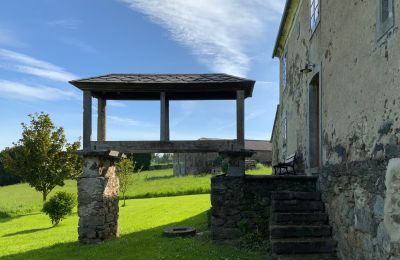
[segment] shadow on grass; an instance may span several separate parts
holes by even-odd
[[[14,216],[8,213],[4,212],[1,212],[5,214],[0,216],[0,218],[0,223],[4,223],[17,218],[28,216],[37,215],[42,213],[40,212],[35,212],[29,213],[18,215],[16,215]],[[1,216],[3,216],[5,217],[1,217]]]
[[[167,179],[176,178],[176,176],[170,175],[167,175],[163,176],[155,176],[145,177],[145,181],[149,181],[160,180]]]
[[[37,232],[47,230],[53,228],[53,226],[45,228],[43,228],[34,229],[19,231],[17,232],[4,235],[1,237],[8,237],[18,235],[24,234],[28,234]]]
[[[148,198],[167,197],[181,196],[188,195],[207,194],[211,193],[210,192],[210,188],[196,188],[194,189],[187,190],[181,191],[161,192],[155,193],[156,192],[147,193],[131,196],[126,196],[126,199],[139,199]],[[122,200],[121,196],[119,199]]]
[[[94,245],[81,245],[77,242],[64,243],[12,255],[2,257],[2,259],[105,259],[109,258],[118,259],[200,259],[266,259],[266,255],[262,252],[243,252],[238,249],[228,245],[213,243],[207,235],[185,238],[167,238],[162,236],[162,233],[165,228],[173,226],[193,226],[199,231],[207,230],[206,211],[197,215],[180,222],[173,223],[141,231],[126,234],[117,239],[108,241]]]

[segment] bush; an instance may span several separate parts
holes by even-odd
[[[44,204],[43,208],[43,212],[49,216],[53,225],[55,226],[59,224],[60,221],[66,217],[66,216],[71,214],[73,209],[76,205],[76,201],[74,195],[70,193],[62,191],[59,191]]]
[[[138,154],[133,154],[131,157],[132,161],[136,162],[135,163],[135,167],[134,171],[136,172],[140,170],[146,171],[147,169],[148,171],[151,163],[151,154],[149,153],[140,153]]]

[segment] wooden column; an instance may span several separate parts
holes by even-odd
[[[90,91],[83,91],[83,151],[87,151],[91,150],[91,144],[92,124],[92,96]]]
[[[98,112],[97,131],[97,141],[105,141],[106,139],[106,100],[104,99],[98,98]]]
[[[165,92],[161,92],[160,97],[160,140],[163,141],[169,141],[169,101],[166,96],[166,94]]]
[[[238,90],[237,93],[237,103],[236,107],[237,111],[237,142],[240,147],[240,148],[244,149],[245,139],[245,95],[244,90]]]

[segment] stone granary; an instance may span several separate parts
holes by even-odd
[[[400,97],[400,36],[399,31],[400,1],[392,0],[363,0],[341,1],[317,0],[288,0],[286,6],[273,53],[273,57],[280,59],[280,98],[273,131],[273,163],[283,162],[289,155],[295,154],[297,169],[318,178],[318,187],[329,215],[329,221],[333,229],[333,237],[337,242],[338,257],[342,259],[400,259],[400,197],[399,193],[400,181]]]
[[[79,242],[84,243],[95,243],[118,236],[118,179],[115,174],[115,161],[124,153],[162,153],[217,152],[228,158],[229,163],[227,177],[244,176],[244,158],[252,152],[244,150],[244,131],[245,99],[252,96],[254,81],[223,74],[154,74],[150,75],[138,74],[112,74],[103,76],[71,81],[70,83],[83,91],[83,149],[81,153],[84,159],[84,167],[82,176],[78,178],[78,188]],[[169,102],[175,100],[236,100],[237,126],[237,138],[232,140],[171,141],[169,137]],[[160,100],[160,141],[106,141],[106,100]],[[92,97],[98,98],[97,141],[92,141]]]
[[[182,176],[186,175],[195,174],[214,173],[216,171],[220,171],[220,166],[218,161],[219,157],[218,153],[175,153],[174,156],[174,166],[173,171],[175,176]],[[272,160],[272,145],[269,141],[259,140],[245,140],[245,149],[250,150],[254,152],[251,156],[246,159],[255,161],[266,165],[270,165]],[[199,140],[217,140],[219,139],[207,138],[202,138]]]

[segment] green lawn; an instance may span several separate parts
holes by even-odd
[[[127,201],[127,206],[120,208],[120,238],[97,245],[81,246],[77,244],[77,226],[78,218],[76,213],[64,220],[58,227],[52,227],[49,218],[41,213],[0,219],[0,257],[7,259],[104,259],[108,258],[117,259],[226,259],[266,259],[264,252],[245,252],[232,246],[217,244],[210,241],[207,235],[184,239],[180,238],[165,238],[160,235],[165,227],[172,225],[191,225],[202,231],[207,228],[207,219],[206,212],[210,207],[209,194],[181,196],[146,199],[136,199]],[[24,190],[21,185],[20,190]]]
[[[133,183],[127,194],[127,198],[143,198],[184,195],[193,194],[208,194],[210,191],[210,175],[177,177],[173,177],[171,168],[166,170],[162,170],[146,171],[133,175]],[[18,184],[0,188],[0,218],[8,216],[15,216],[28,213],[39,212],[42,206],[41,195],[27,184]],[[56,190],[65,190],[76,194],[76,181],[72,180],[67,180],[64,187],[58,187],[48,196],[50,197]],[[248,171],[247,174],[271,174],[271,168],[265,167],[259,167],[258,169]]]

